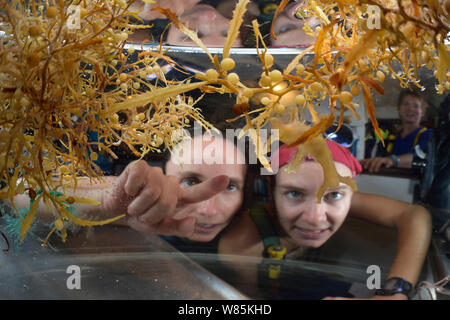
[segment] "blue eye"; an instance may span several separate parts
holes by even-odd
[[[183,187],[190,187],[195,185],[201,182],[196,178],[185,178],[180,181],[180,185]]]
[[[336,191],[332,192],[331,192],[325,195],[326,199],[329,200],[339,200],[343,198],[344,197],[344,193]]]
[[[302,193],[297,191],[288,191],[287,193],[286,191],[286,196],[291,199],[300,199],[302,197]]]
[[[232,184],[232,183],[228,185],[226,189],[226,190],[231,192],[237,190],[238,188],[239,187],[235,184]]]

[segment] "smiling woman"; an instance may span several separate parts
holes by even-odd
[[[200,130],[200,134],[177,145],[183,156],[179,159],[172,158],[167,161],[164,172],[160,167],[150,165],[143,160],[131,162],[118,177],[112,176],[103,177],[105,182],[98,184],[92,184],[86,180],[80,181],[76,195],[86,195],[98,201],[98,205],[81,205],[76,208],[77,217],[99,216],[106,217],[124,215],[115,223],[128,226],[144,234],[173,236],[195,242],[209,242],[215,239],[230,223],[243,204],[244,188],[247,168],[244,155],[234,143],[219,135],[212,136]],[[39,200],[37,215],[44,219],[51,214],[45,205]],[[15,202],[18,207],[24,207],[27,201],[27,197],[17,196]]]
[[[274,197],[277,211],[280,223],[283,228],[295,243],[301,246],[317,248],[324,244],[341,226],[345,219],[350,207],[353,191],[350,187],[342,183],[338,188],[330,189],[324,194],[321,204],[316,202],[316,192],[320,188],[323,172],[322,168],[318,162],[310,161],[306,161],[299,169],[296,174],[291,174],[281,170],[277,176],[274,191]],[[343,176],[351,176],[351,172],[349,168],[341,163],[336,163],[336,168],[339,174]]]
[[[206,242],[213,240],[231,221],[242,205],[246,171],[245,158],[233,142],[219,136],[210,136],[206,133],[183,143],[181,147],[184,157],[177,164],[173,158],[166,163],[165,170],[166,174],[176,178],[182,188],[189,188],[202,183],[218,175],[226,175],[229,179],[229,184],[222,192],[204,201],[189,204],[176,211],[174,217],[192,216],[196,218],[194,233],[188,238],[195,241]],[[212,152],[206,152],[211,145],[215,145]],[[226,152],[232,150],[234,152]]]
[[[244,214],[240,215],[222,237],[219,244],[219,252],[225,254],[235,254],[249,256],[264,257],[262,264],[269,258],[274,259],[271,254],[274,250],[282,254],[276,259],[307,259],[313,249],[321,247],[328,241],[333,241],[332,237],[341,227],[348,216],[365,220],[369,222],[391,228],[396,228],[398,232],[398,247],[397,254],[387,278],[401,278],[414,285],[418,279],[430,241],[431,231],[431,222],[429,213],[425,208],[387,198],[355,192],[347,185],[342,183],[336,187],[327,188],[319,202],[316,195],[324,180],[324,172],[319,163],[310,157],[301,163],[297,170],[287,171],[288,166],[293,160],[298,148],[289,148],[283,146],[272,156],[272,162],[279,163],[280,169],[275,178],[267,180],[272,186],[268,185],[269,195],[266,199],[272,202],[256,205]],[[331,141],[326,141],[337,171],[343,177],[353,178],[362,171],[359,163],[348,150]],[[374,296],[374,299],[407,299],[410,292],[403,292],[386,297]]]

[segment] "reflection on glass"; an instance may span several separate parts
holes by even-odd
[[[287,46],[309,46],[314,42],[314,38],[306,34],[303,28],[306,22],[312,31],[319,25],[319,21],[316,17],[306,18],[301,13],[301,8],[305,1],[300,1],[298,2],[293,2],[287,5],[285,9],[281,12],[273,24],[273,29],[276,39],[270,34],[270,43],[272,47]]]
[[[210,5],[206,4],[199,4],[188,10],[178,17],[187,26],[196,31],[199,38],[206,45],[210,47],[222,47],[225,42],[230,23],[230,19],[223,16],[217,9]],[[192,40],[179,30],[172,25],[168,31],[167,44],[185,46],[197,46]],[[242,47],[242,41],[238,38],[233,46],[236,47]]]
[[[154,8],[160,7],[169,10],[177,15],[178,19],[191,29],[196,31],[199,37],[207,47],[222,47],[225,42],[233,11],[237,2],[236,0],[212,0],[208,1],[192,0],[187,1],[175,0],[161,0],[155,3],[145,3],[139,2],[133,6],[132,10],[140,10],[139,16],[146,24],[154,26],[145,30],[138,30],[129,38],[129,42],[138,42],[158,40],[162,37],[162,42],[167,45],[186,46],[197,46],[191,39],[172,25],[166,30],[166,26],[170,22],[167,17]],[[315,39],[306,34],[303,28],[306,22],[312,31],[319,25],[319,20],[315,18],[308,18],[301,10],[304,0],[291,2],[278,16],[274,23],[273,28],[276,39],[270,34],[270,28],[273,16],[277,7],[277,1],[253,1],[248,4],[240,34],[233,47],[253,46],[255,42],[251,26],[251,21],[257,18],[262,33],[267,45],[274,47],[287,46],[309,46]]]
[[[163,14],[158,11],[153,9],[158,7],[166,9],[170,9],[172,12],[178,16],[182,14],[196,5],[201,0],[159,0],[152,3],[145,3],[145,4],[140,1],[142,10],[139,16],[145,20],[164,19],[166,18]]]
[[[137,31],[129,37],[129,42],[138,42],[158,40],[162,37],[162,41],[164,44],[180,46],[197,46],[189,37],[172,25],[166,30],[169,21],[166,16],[154,9],[158,7],[165,9],[170,9],[186,26],[195,31],[202,42],[209,47],[221,47],[224,45],[232,16],[232,12],[236,4],[236,0],[210,1],[190,0],[189,1],[173,0],[161,0],[155,3],[142,3],[140,0],[132,9],[137,11],[140,10],[138,16],[143,20],[145,24],[152,25],[152,28]],[[248,6],[248,12],[256,16],[258,11],[253,4]],[[239,36],[233,46],[236,47],[243,47],[243,42]]]

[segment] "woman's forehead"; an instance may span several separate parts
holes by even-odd
[[[246,166],[244,153],[231,141],[220,136],[210,136],[206,134],[202,136],[197,136],[192,139],[180,143],[173,151],[170,159],[167,164],[167,169],[177,172],[181,170],[195,172],[208,171],[217,172],[217,174],[223,174],[227,172],[233,172],[238,174],[245,173]]]
[[[288,166],[288,164],[280,168],[276,177],[277,184],[283,184],[288,182],[302,187],[310,185],[322,184],[324,177],[324,172],[322,167],[320,163],[316,161],[307,161],[302,162],[296,171],[289,171],[285,170]],[[336,170],[339,175],[343,177],[352,177],[352,172],[349,167],[339,162],[334,162]]]
[[[167,166],[167,174],[173,175],[184,178],[190,177],[194,177],[198,178],[203,181],[214,177],[220,175],[225,175],[229,177],[231,181],[244,184],[245,180],[246,166],[243,164],[233,164],[229,165],[225,164],[200,164],[176,165],[172,164]]]
[[[189,10],[185,12],[180,16],[180,20],[184,22],[190,21],[191,22],[199,22],[205,20],[210,20],[216,23],[218,22],[222,23],[229,24],[230,20],[225,17],[215,8],[209,5],[204,4],[200,4],[195,6]]]

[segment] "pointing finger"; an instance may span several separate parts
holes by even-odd
[[[181,196],[177,205],[179,207],[191,203],[200,202],[208,199],[212,197],[226,189],[229,184],[229,177],[225,175],[221,175],[210,179],[191,187],[182,189],[181,192]]]

